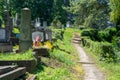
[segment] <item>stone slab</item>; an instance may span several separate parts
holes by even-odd
[[[0,80],[13,80],[21,76],[26,73],[26,68],[25,67],[21,67],[16,69],[1,75],[0,76]]]

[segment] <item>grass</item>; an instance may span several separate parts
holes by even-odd
[[[30,60],[34,59],[34,56],[32,55],[32,51],[30,50],[24,53],[18,53],[20,54],[16,53],[18,54],[14,53],[0,53],[0,60]]]
[[[83,71],[80,64],[77,63],[78,59],[78,56],[74,48],[71,43],[72,35],[74,34],[71,34],[77,31],[69,28],[65,30],[64,34],[64,38],[63,40],[59,40],[58,38],[57,42],[56,42],[52,44],[58,45],[59,48],[54,48],[54,50],[50,52],[50,56],[49,58],[43,57],[41,59],[41,63],[37,65],[37,67],[35,71],[33,73],[34,75],[38,75],[37,76],[36,80],[82,80],[83,78]]]

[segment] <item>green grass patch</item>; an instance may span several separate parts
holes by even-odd
[[[30,50],[24,53],[0,53],[0,60],[30,60],[34,59],[34,56],[32,54],[32,50]]]
[[[67,69],[63,68],[57,68],[53,69],[49,67],[44,67],[44,71],[40,72],[41,73],[36,75],[40,77],[36,77],[38,78],[35,80],[65,80],[66,79],[66,75],[70,74],[69,73]]]

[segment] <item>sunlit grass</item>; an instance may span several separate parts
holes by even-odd
[[[34,59],[33,54],[32,56],[32,51],[30,50],[24,53],[0,53],[0,60],[29,60]]]
[[[44,71],[40,72],[41,73],[36,75],[40,77],[36,77],[38,78],[35,80],[65,80],[67,76],[65,75],[69,74],[68,70],[64,68],[59,68],[53,69],[49,67],[44,67]]]

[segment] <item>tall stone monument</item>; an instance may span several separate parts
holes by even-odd
[[[31,28],[32,30],[30,23],[31,25],[31,13],[30,9],[26,8],[23,8],[21,12],[21,22],[20,31],[20,35],[19,42],[20,40],[19,45],[19,50],[22,52],[26,51],[30,48],[32,47],[32,41],[31,34],[32,36]]]

